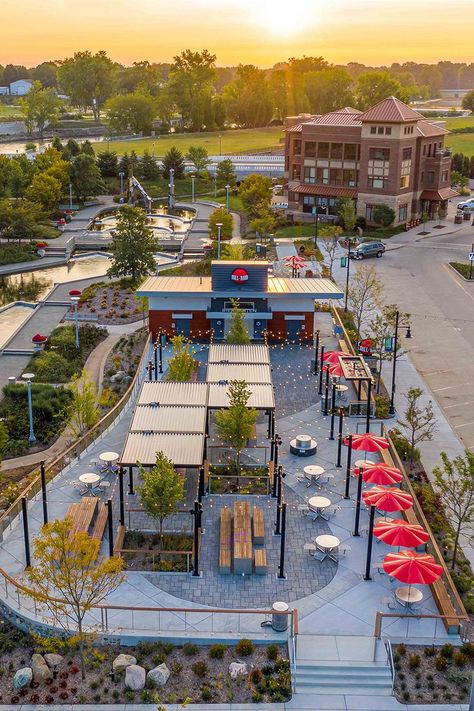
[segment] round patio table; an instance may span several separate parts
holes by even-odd
[[[94,486],[98,484],[101,478],[98,474],[91,472],[89,473],[85,473],[79,476],[79,481],[84,484],[85,484],[86,488],[86,493],[94,488]]]
[[[306,477],[313,478],[319,478],[325,471],[325,470],[322,466],[316,465],[307,465],[309,466],[305,466],[303,470]]]
[[[337,537],[332,535],[325,534],[319,536],[315,538],[315,543],[318,549],[322,552],[324,556],[323,560],[328,557],[335,562],[337,562],[337,558],[332,552],[340,545],[340,541]]]
[[[321,517],[327,520],[327,518],[324,514],[323,511],[331,505],[331,501],[329,498],[321,496],[313,496],[308,501],[308,505],[311,511],[315,514],[315,518]]]
[[[403,586],[395,589],[395,596],[399,602],[408,607],[414,604],[421,602],[423,599],[423,592],[419,589],[415,587],[409,586]]]
[[[102,453],[99,455],[99,459],[105,463],[110,464],[114,463],[119,457],[119,454],[115,452],[106,452]]]

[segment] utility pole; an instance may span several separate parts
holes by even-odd
[[[396,375],[397,349],[398,351],[398,336],[399,316],[399,312],[397,309],[395,316],[394,350],[393,357],[392,373],[391,396],[389,411],[390,415],[395,413],[394,400],[396,385],[395,381]]]

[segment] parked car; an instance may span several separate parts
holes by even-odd
[[[376,257],[381,257],[385,251],[385,246],[382,242],[378,241],[372,241],[370,242],[365,242],[360,244],[354,249],[350,251],[350,257],[354,259],[362,259],[375,256]]]
[[[474,198],[470,198],[470,199],[463,201],[459,202],[457,206],[458,209],[471,211],[474,210]]]

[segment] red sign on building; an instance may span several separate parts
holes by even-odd
[[[235,282],[239,284],[246,282],[249,278],[248,272],[245,269],[241,268],[237,268],[232,272],[231,277],[231,279]]]

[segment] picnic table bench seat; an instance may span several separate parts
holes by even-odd
[[[231,512],[229,508],[225,507],[220,510],[220,529],[219,552],[219,572],[225,574],[230,574],[231,570]]]

